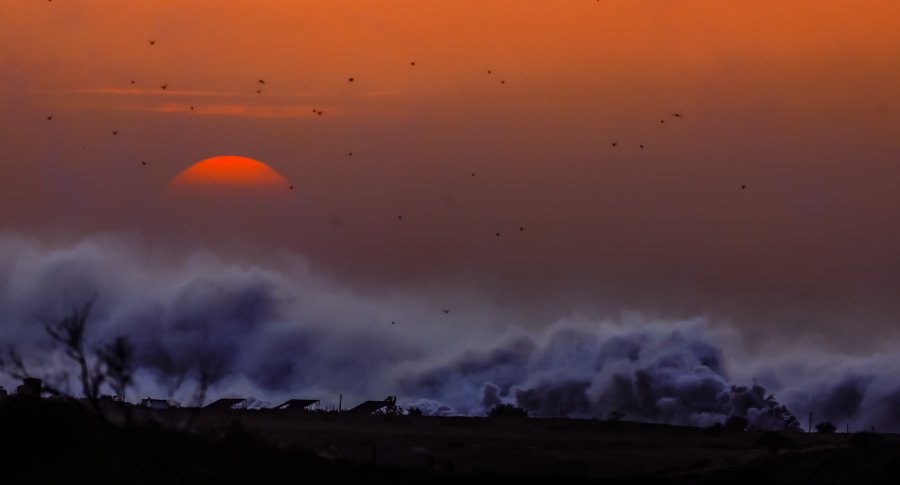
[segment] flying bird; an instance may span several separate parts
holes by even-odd
[[[260,84],[265,84],[264,80],[261,80],[261,79],[257,82]]]
[[[415,62],[411,62],[411,66],[415,66]]]
[[[442,309],[442,312],[446,314],[449,314],[450,310],[451,309]]]
[[[491,71],[489,70],[486,72],[489,74],[491,74]]]
[[[290,186],[290,189],[292,190],[295,188],[292,186]]]
[[[398,216],[398,220],[402,219],[402,216]]]
[[[156,41],[155,40],[151,40],[148,42],[152,45],[154,45]]]
[[[643,145],[640,145],[640,148],[643,148]]]
[[[746,188],[746,185],[742,185],[741,188],[744,189]]]
[[[497,235],[495,236],[500,236],[499,232],[495,234]]]
[[[133,80],[130,82],[133,84],[136,82]]]
[[[146,165],[146,162],[144,161],[141,162],[142,165]]]
[[[324,113],[322,111],[318,111],[318,115],[322,115]]]
[[[117,131],[112,131],[112,134],[115,135],[117,134]]]
[[[259,90],[257,90],[258,95],[260,93],[262,92]]]
[[[520,231],[524,231],[524,228],[522,227],[520,227]]]
[[[614,147],[618,144],[615,142],[613,142],[612,145]]]
[[[505,84],[505,81],[503,80],[500,81],[502,82],[500,83]]]
[[[352,156],[352,152],[349,152],[349,156]]]
[[[471,176],[474,177],[475,177],[475,173],[472,173]]]
[[[167,87],[167,84],[163,85],[161,87],[164,91]]]
[[[678,113],[674,113],[673,115],[672,113],[672,116],[677,117],[682,117],[682,115]]]
[[[391,323],[392,325],[396,323],[394,321],[393,320]]]
[[[664,123],[664,120],[661,120],[661,123]]]
[[[190,110],[193,110],[195,108],[193,107],[191,105]]]
[[[349,82],[353,82],[354,80],[355,79],[351,77],[350,79],[349,77]]]
[[[52,120],[52,116],[47,116],[48,121],[49,120]]]

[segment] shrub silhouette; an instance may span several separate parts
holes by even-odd
[[[488,417],[504,417],[523,418],[527,418],[527,410],[516,406],[512,404],[502,404],[496,405],[488,412]]]
[[[725,430],[738,432],[746,430],[748,426],[749,422],[747,419],[737,416],[730,416],[726,421],[724,425]]]
[[[409,407],[407,410],[407,415],[412,416],[422,416],[422,410],[417,407]]]
[[[617,410],[612,410],[607,414],[606,419],[606,424],[609,429],[613,430],[618,429],[619,423],[625,415]]]
[[[825,421],[827,422],[822,422],[816,425],[815,428],[818,433],[826,433],[828,434],[836,432],[836,426],[829,421]]]

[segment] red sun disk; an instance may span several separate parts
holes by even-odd
[[[193,165],[174,178],[169,185],[169,189],[211,188],[275,189],[282,188],[286,189],[291,185],[287,179],[265,164],[249,158],[234,156],[221,156],[204,160]]]

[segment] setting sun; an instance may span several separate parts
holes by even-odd
[[[249,158],[234,156],[221,156],[200,161],[182,172],[169,183],[169,190],[179,190],[189,188],[228,188],[261,189],[284,189],[290,187],[289,181],[264,163]]]

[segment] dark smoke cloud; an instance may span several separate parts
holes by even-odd
[[[797,429],[796,419],[758,384],[749,387],[732,385],[724,374],[721,352],[698,328],[655,328],[612,335],[573,328],[560,327],[553,330],[543,344],[526,335],[516,335],[492,350],[464,355],[457,361],[417,376],[407,382],[404,390],[411,394],[426,394],[451,403],[464,412],[481,414],[494,405],[504,402],[515,403],[536,416],[605,416],[609,411],[618,410],[636,420],[700,426],[707,426],[735,415],[748,418],[752,425],[768,429]],[[472,405],[480,385],[480,404]]]
[[[206,252],[183,257],[153,252],[120,237],[98,236],[74,244],[53,246],[19,235],[0,236],[0,340],[18,347],[31,374],[56,377],[69,363],[50,342],[34,315],[57,315],[97,293],[98,297],[89,330],[92,346],[122,334],[137,344],[139,371],[129,397],[167,397],[184,404],[194,402],[201,383],[210,384],[206,398],[250,396],[249,407],[266,407],[292,397],[311,397],[333,405],[342,394],[345,405],[396,394],[402,406],[415,406],[432,415],[482,415],[495,405],[513,402],[535,416],[601,417],[616,409],[632,420],[706,426],[736,414],[765,429],[799,429],[793,414],[815,413],[816,421],[851,422],[858,428],[873,425],[885,430],[900,430],[900,385],[892,379],[899,367],[891,354],[850,358],[806,352],[769,351],[747,356],[735,331],[710,328],[704,321],[613,323],[566,319],[538,333],[528,333],[502,319],[503,310],[484,302],[473,305],[471,322],[448,321],[433,298],[400,287],[371,297],[313,274],[302,258],[285,253],[266,267],[227,263]],[[10,387],[15,383],[4,375],[2,383]]]

